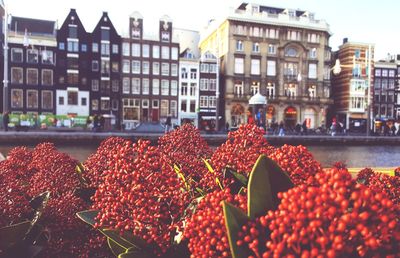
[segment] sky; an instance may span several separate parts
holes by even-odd
[[[107,11],[110,18],[119,33],[123,35],[127,35],[129,15],[135,11],[141,13],[144,19],[144,31],[157,31],[159,18],[167,14],[173,21],[173,27],[200,31],[206,26],[208,21],[219,17],[227,12],[231,8],[237,7],[243,1],[231,0],[116,0],[110,1],[98,0],[4,0],[10,14],[17,16],[58,21],[59,26],[61,26],[70,9],[75,8],[87,31],[92,31],[99,20],[103,11]],[[375,60],[384,59],[389,54],[400,54],[400,34],[398,30],[400,10],[400,1],[395,0],[272,0],[255,0],[247,1],[275,7],[305,10],[316,13],[314,18],[324,20],[330,25],[331,36],[330,43],[332,50],[337,50],[343,39],[347,37],[349,41],[375,44]]]

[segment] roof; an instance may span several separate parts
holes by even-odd
[[[54,21],[35,19],[20,17],[18,17],[12,16],[11,25],[11,29],[9,30],[16,31],[21,33],[25,33],[25,28],[30,34],[35,35],[54,35],[55,31],[56,22]]]

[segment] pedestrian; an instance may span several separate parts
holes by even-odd
[[[300,135],[301,133],[301,126],[298,122],[295,127],[295,131],[296,135]]]
[[[395,136],[396,132],[396,128],[393,123],[391,127],[392,135],[393,136]]]
[[[172,120],[171,114],[168,114],[167,119],[166,117],[165,128],[165,133],[167,133],[171,131],[172,123],[171,119]]]
[[[304,120],[304,121],[302,125],[302,130],[304,135],[307,135],[308,132],[307,131],[308,127],[307,129],[307,120]]]
[[[285,135],[284,124],[282,120],[279,125],[279,134],[277,135],[281,136],[284,136]]]
[[[97,132],[98,130],[99,118],[97,114],[96,113],[93,117],[93,131]]]
[[[337,129],[337,125],[336,121],[333,121],[331,127],[330,128],[332,137],[333,136],[337,135],[336,134]]]
[[[105,117],[102,115],[100,115],[99,122],[100,126],[99,124],[99,127],[102,132],[104,129],[105,121]]]
[[[3,115],[3,126],[5,131],[8,131],[9,117],[8,111],[5,111]]]
[[[230,132],[229,131],[230,126],[228,122],[226,122],[225,126],[226,132]]]

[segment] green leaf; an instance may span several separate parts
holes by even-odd
[[[119,255],[118,254],[118,258],[154,258],[157,256],[153,255],[152,255],[147,252],[143,250],[139,250],[134,248],[129,248],[126,252]]]
[[[30,201],[30,205],[35,211],[34,215],[31,221],[31,224],[32,226],[38,221],[42,214],[50,198],[50,191],[46,191],[35,197]]]
[[[138,237],[137,237],[130,233],[126,232],[125,231],[123,236],[122,236],[117,232],[115,230],[107,229],[100,229],[101,233],[103,233],[106,237],[110,238],[114,241],[119,245],[124,248],[127,249],[134,247],[134,248],[139,250],[145,248],[146,244],[143,240]]]
[[[238,234],[244,224],[246,224],[249,219],[245,213],[240,209],[227,202],[223,201],[223,209],[225,221],[231,253],[233,258],[244,258],[250,255],[243,246],[237,246]]]
[[[276,209],[279,203],[277,193],[280,192],[286,191],[294,186],[289,177],[275,162],[263,155],[261,155],[257,160],[250,174],[248,185],[248,216],[252,219],[265,213],[270,210]]]
[[[95,223],[95,219],[99,212],[98,210],[85,210],[87,211],[82,211],[75,214],[81,219],[81,220],[90,225],[93,227]]]
[[[114,255],[117,257],[121,254],[127,252],[125,251],[129,250],[121,246],[116,242],[110,238],[107,238],[107,242],[109,247]]]
[[[0,250],[4,250],[19,242],[21,242],[25,237],[31,227],[31,221],[25,221],[23,222],[4,227],[0,228]]]
[[[216,184],[220,187],[221,191],[223,189],[222,185],[219,179],[216,174],[216,173],[209,162],[205,159],[204,158],[202,159],[206,166],[209,172],[211,172],[215,177]]]
[[[236,180],[237,181],[241,183],[242,185],[247,186],[248,182],[248,178],[242,174],[239,173],[228,167],[225,169],[227,170],[225,171],[232,175],[233,175],[233,176]]]
[[[83,188],[76,188],[74,191],[74,195],[80,198],[86,202],[87,203],[92,203],[91,197],[94,195],[97,189],[93,187],[87,187]]]

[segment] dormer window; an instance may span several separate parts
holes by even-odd
[[[161,41],[165,42],[169,42],[170,40],[170,33],[167,31],[162,31],[161,34]]]
[[[138,28],[132,28],[132,38],[135,38],[139,39],[140,37],[140,29]]]

